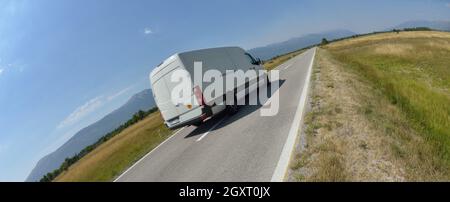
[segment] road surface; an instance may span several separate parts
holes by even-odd
[[[315,53],[315,47],[277,67],[280,72],[280,86],[279,90],[280,100],[279,114],[272,117],[261,117],[260,112],[261,106],[242,106],[238,113],[232,116],[223,115],[210,120],[203,125],[197,128],[193,126],[183,128],[176,133],[136,163],[115,180],[119,182],[135,181],[169,181],[173,182],[180,181],[201,181],[205,182],[218,181],[238,181],[242,182],[251,181],[278,181],[282,179],[294,144],[303,108],[301,100],[303,90],[308,77]]]

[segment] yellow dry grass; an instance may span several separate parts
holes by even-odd
[[[358,77],[350,72],[345,71],[341,64],[334,60],[326,50],[318,49],[314,68],[311,98],[311,109],[305,118],[305,123],[306,149],[302,151],[297,151],[296,157],[293,161],[291,167],[293,173],[290,180],[297,181],[396,181],[403,181],[405,177],[401,164],[396,161],[387,146],[392,140],[382,135],[384,131],[375,128],[366,116],[372,109],[368,107],[367,100],[373,98],[370,86],[360,81]]]
[[[405,32],[395,33],[389,32],[391,33],[385,33],[377,34],[349,39],[332,43],[326,46],[327,49],[332,49],[350,48],[354,45],[361,45],[367,43],[374,43],[381,42],[384,40],[408,39],[424,38],[432,39],[430,38],[440,39],[438,38],[445,39],[450,39],[450,35],[448,32],[430,31],[416,31],[412,32]]]
[[[73,165],[66,171],[57,177],[54,181],[64,182],[71,181],[111,181],[127,168],[167,138],[172,132],[165,127],[158,111],[150,115],[143,120],[129,127],[97,148]]]
[[[425,32],[407,32],[378,34],[344,40],[329,44],[318,50],[313,75],[310,113],[305,117],[305,127],[306,147],[300,147],[291,164],[291,173],[290,180],[297,181],[448,181],[450,177],[450,104],[450,33],[446,32],[427,31]]]
[[[263,64],[266,70],[271,70],[277,67],[290,59],[291,59],[300,54],[304,52],[305,50],[302,49],[302,50],[295,51],[290,53],[273,58],[267,61]]]
[[[415,48],[410,44],[384,44],[377,46],[374,48],[374,52],[377,54],[389,55],[402,56],[409,54]]]

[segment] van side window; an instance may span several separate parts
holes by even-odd
[[[248,57],[246,57],[248,60],[250,64],[255,64],[256,62],[256,61],[250,54],[246,53],[244,54]]]

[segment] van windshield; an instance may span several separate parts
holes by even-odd
[[[248,53],[246,53],[244,54],[248,57],[247,58],[251,64],[257,63],[256,62],[256,61],[252,55]]]

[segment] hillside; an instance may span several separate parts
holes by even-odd
[[[36,181],[40,180],[42,176],[58,168],[66,157],[71,157],[79,152],[87,146],[94,143],[103,136],[115,129],[133,116],[133,114],[141,110],[149,110],[155,106],[151,90],[147,89],[132,96],[125,104],[98,121],[82,129],[55,151],[42,158],[37,164],[28,177],[26,181]]]
[[[305,119],[304,131],[300,136],[306,141],[299,147],[291,164],[290,181],[449,181],[450,175],[450,33],[445,32],[423,31],[377,34],[334,42],[320,48],[317,53],[312,78],[312,88],[310,96],[310,109]]]
[[[347,30],[334,30],[332,31],[324,32],[320,33],[310,34],[304,36],[293,38],[289,40],[283,42],[271,44],[263,47],[260,47],[248,50],[248,52],[255,56],[260,58],[263,60],[267,60],[277,56],[292,52],[312,45],[319,44],[323,38],[327,38],[328,40],[332,40],[351,36],[356,34],[355,33]]]

